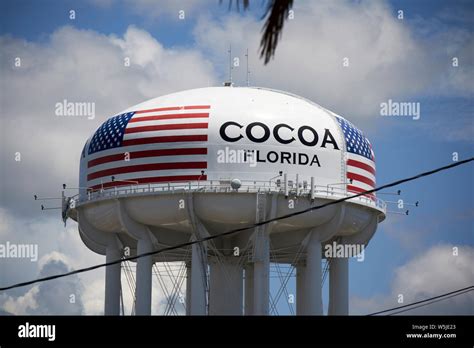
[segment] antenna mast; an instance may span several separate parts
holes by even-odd
[[[232,64],[232,50],[231,45],[230,43],[229,48],[229,79],[230,84],[232,87],[232,69],[233,71]]]
[[[247,70],[247,80],[246,78],[247,83],[247,87],[249,87],[249,77],[250,73],[249,66],[249,62],[248,49],[247,47],[246,54]]]

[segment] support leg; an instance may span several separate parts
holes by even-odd
[[[258,315],[269,315],[269,272],[270,264],[269,241],[268,232],[262,229],[257,231],[255,237],[254,273],[253,284],[254,289],[253,294],[254,307],[253,314]]]
[[[147,257],[142,257],[137,260],[136,281],[136,315],[150,315],[151,313],[152,278],[152,256],[145,256]],[[138,242],[137,253],[141,254],[153,251],[152,250],[152,244],[150,240],[144,239],[139,239]]]
[[[306,309],[305,315],[323,315],[321,280],[322,280],[321,263],[321,243],[314,233],[310,238],[307,247],[307,253],[306,266],[305,279],[304,302]]]
[[[348,258],[332,258],[330,263],[329,274],[329,315],[348,315],[349,310],[348,295]]]
[[[105,296],[104,315],[120,315],[120,302],[121,280],[121,265],[122,264],[118,263],[113,265],[106,267],[105,282]],[[114,243],[106,247],[106,261],[107,263],[121,259],[122,253],[118,246]]]
[[[202,250],[203,246],[200,244],[192,244],[192,254],[191,277],[191,298],[190,315],[206,315],[206,272],[205,267],[207,267],[204,257],[204,250]]]
[[[306,296],[305,291],[305,281],[306,265],[302,262],[296,266],[296,315],[305,315],[306,310],[305,299]]]

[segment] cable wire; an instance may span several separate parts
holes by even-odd
[[[393,313],[387,314],[390,316],[404,312],[416,309],[421,307],[430,305],[447,299],[464,294],[469,292],[473,290],[471,289],[470,289],[463,292],[461,292],[442,298],[431,301],[433,302],[425,303],[421,304],[414,307],[405,309]]]
[[[194,244],[201,243],[225,236],[231,235],[280,220],[296,216],[333,205],[341,203],[348,200],[369,194],[388,188],[392,187],[440,172],[469,163],[469,162],[474,161],[474,157],[466,159],[403,179],[366,191],[339,199],[331,201],[322,205],[311,207],[306,209],[270,219],[252,224],[252,225],[235,229],[225,232],[183,243],[173,246],[167,247],[153,251],[112,261],[107,263],[99,264],[69,272],[36,279],[11,285],[4,287],[0,287],[0,292],[11,289],[60,278],[90,271],[100,268],[122,263],[124,261],[132,261],[143,257],[150,256],[173,250],[190,246]]]
[[[439,295],[433,297],[408,304],[380,311],[369,314],[367,315],[369,316],[373,316],[375,315],[393,311],[399,309],[408,307],[412,307],[414,305],[425,303],[424,305],[428,305],[435,302],[427,303],[426,302],[439,299],[438,300],[438,301],[446,299],[445,297],[450,295],[454,295],[454,296],[474,290],[474,285],[446,293]],[[419,307],[413,307],[415,308],[411,308],[393,313],[389,314],[391,315],[414,309]]]

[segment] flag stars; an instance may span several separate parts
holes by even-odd
[[[90,144],[88,151],[89,155],[94,153],[100,151],[117,147],[120,147],[123,139],[124,131],[129,121],[135,113],[130,112],[128,113],[119,115],[111,118],[104,123],[96,132],[92,138]]]
[[[363,156],[369,159],[373,159],[370,144],[363,134],[363,132],[358,129],[348,121],[340,117],[336,117],[337,120],[343,132],[346,141],[347,151],[356,154]]]

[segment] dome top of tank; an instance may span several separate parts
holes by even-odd
[[[329,114],[336,116],[336,114],[307,98],[285,91],[263,87],[218,86],[212,87],[204,87],[186,90],[175,92],[149,99],[143,102],[130,107],[119,113],[120,114],[136,110],[141,108],[145,109],[158,103],[161,104],[166,103],[168,99],[173,100],[176,98],[180,98],[195,99],[202,100],[203,97],[208,100],[213,101],[217,101],[223,96],[231,96],[237,100],[242,101],[247,99],[253,102],[260,102],[265,100],[258,100],[270,95],[277,96],[282,103],[291,103],[292,99],[296,99],[305,102],[326,112]]]
[[[359,134],[363,135],[363,132],[342,116],[339,115],[307,98],[295,94],[280,90],[263,87],[216,86],[218,87],[205,87],[186,90],[175,92],[152,98],[132,106],[106,119],[102,126],[110,120],[118,115],[136,112],[138,110],[175,111],[186,110],[193,106],[201,106],[199,105],[179,105],[183,103],[207,104],[223,102],[222,98],[226,98],[226,102],[232,101],[236,102],[239,108],[244,109],[252,104],[265,104],[271,100],[273,108],[290,108],[293,103],[306,104],[307,107],[319,109],[318,117],[329,117],[339,121],[339,126],[344,126],[343,122],[353,127]],[[89,138],[85,144],[83,154],[89,144],[95,133],[95,131]],[[166,105],[175,105],[171,107],[166,107]]]

